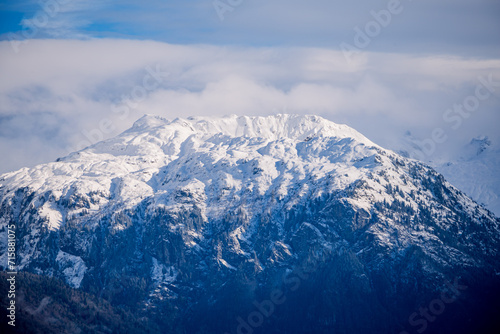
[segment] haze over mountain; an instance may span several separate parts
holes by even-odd
[[[498,142],[494,143],[486,136],[480,136],[473,138],[465,145],[459,146],[454,150],[445,154],[440,154],[428,155],[423,151],[419,140],[408,134],[398,143],[394,144],[395,150],[406,156],[412,155],[417,156],[424,162],[435,168],[439,172],[443,174],[447,180],[470,196],[479,203],[482,204],[498,216],[500,215],[500,175],[499,171],[500,161],[500,151]]]

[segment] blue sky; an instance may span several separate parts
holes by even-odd
[[[356,0],[352,1],[302,0],[203,0],[185,1],[37,0],[33,1],[3,1],[0,6],[0,156],[10,158],[0,161],[0,173],[53,160],[102,139],[117,135],[145,113],[158,114],[167,118],[227,114],[267,115],[274,113],[318,114],[335,122],[348,124],[383,146],[394,149],[408,130],[420,141],[430,139],[435,128],[444,128],[449,139],[438,145],[430,158],[435,159],[460,148],[476,136],[487,135],[497,144],[500,140],[500,0]],[[488,78],[493,82],[492,91],[474,112],[457,119],[458,114],[447,114],[447,110],[470,99],[479,84]],[[161,74],[161,83],[144,92],[143,80],[152,71]],[[113,129],[102,130],[102,120],[110,120]],[[142,90],[143,96],[129,103],[130,97]],[[116,112],[127,108],[126,116]]]
[[[179,1],[157,0],[136,1],[54,0],[22,1],[5,1],[0,5],[2,22],[0,33],[3,39],[8,39],[8,32],[22,38],[21,32],[28,29],[30,20],[38,18],[43,21],[43,15],[49,14],[49,22],[38,30],[34,38],[76,38],[103,37],[133,39],[144,39],[181,44],[192,43],[226,45],[267,46],[285,45],[290,46],[312,46],[338,49],[341,42],[353,40],[355,26],[362,27],[372,19],[371,11],[378,12],[387,8],[391,0],[353,1],[303,0],[203,0]],[[492,57],[500,54],[500,0],[393,0],[399,2],[402,12],[393,16],[391,22],[370,46],[371,51],[454,54],[481,57]]]

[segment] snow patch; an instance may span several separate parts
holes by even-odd
[[[174,266],[166,266],[158,261],[157,259],[153,257],[152,260],[153,267],[152,265],[151,276],[152,280],[158,285],[162,283],[171,283],[175,281],[177,277],[178,273]]]
[[[79,288],[86,272],[88,268],[87,267],[81,257],[69,254],[60,250],[56,258],[56,261],[61,269],[65,277],[66,282],[71,286],[75,288]]]
[[[46,202],[40,209],[40,216],[46,218],[48,222],[48,226],[49,230],[54,231],[58,230],[61,226],[63,222],[63,217],[56,204],[52,202]]]

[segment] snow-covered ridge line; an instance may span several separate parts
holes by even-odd
[[[315,115],[304,115],[278,114],[270,116],[241,116],[233,115],[221,117],[207,117],[203,116],[183,118],[177,118],[171,121],[159,116],[151,115],[145,115],[134,123],[133,127],[125,132],[140,132],[148,129],[161,128],[168,130],[184,127],[194,132],[209,135],[220,134],[232,137],[254,137],[263,138],[271,140],[277,140],[285,138],[296,140],[304,140],[316,136],[345,138],[350,137],[371,146],[377,146],[360,133],[346,125],[338,124]]]
[[[51,228],[57,229],[74,214],[80,214],[84,207],[92,212],[97,212],[112,202],[120,203],[132,206],[146,197],[155,196],[159,198],[181,189],[196,187],[195,193],[219,196],[222,188],[238,191],[245,189],[264,194],[278,177],[283,179],[277,193],[284,195],[292,183],[302,180],[307,173],[316,169],[318,175],[324,175],[335,170],[349,171],[349,177],[341,176],[337,184],[344,186],[360,176],[353,163],[375,153],[376,145],[356,131],[345,125],[339,125],[317,116],[281,115],[264,117],[231,116],[223,117],[191,117],[183,119],[168,120],[158,116],[146,115],[136,121],[130,129],[115,137],[98,143],[53,162],[0,175],[0,194],[2,198],[12,197],[16,189],[26,188],[38,194],[34,206],[41,209],[40,216],[46,217]],[[84,201],[70,212],[63,208],[60,213],[56,202],[62,201]],[[216,171],[221,190],[211,181]],[[185,184],[186,178],[192,178],[193,183]],[[280,161],[287,164],[277,166]]]

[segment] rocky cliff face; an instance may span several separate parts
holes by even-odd
[[[313,333],[330,332],[361,333],[416,332],[424,329],[429,332],[455,325],[458,331],[492,320],[484,315],[499,305],[485,301],[482,291],[498,287],[500,267],[500,221],[492,213],[475,203],[429,167],[379,147],[351,128],[313,116],[278,115],[270,117],[190,118],[170,121],[154,116],[144,116],[129,130],[118,136],[48,164],[3,175],[0,179],[0,231],[6,236],[7,225],[16,224],[18,270],[61,279],[69,285],[107,300],[113,305],[134,310],[151,320],[164,332],[215,333]],[[6,266],[7,240],[5,236],[0,244],[0,265]],[[428,316],[419,311],[442,295],[449,299],[434,303]],[[464,318],[464,325],[455,320]]]

